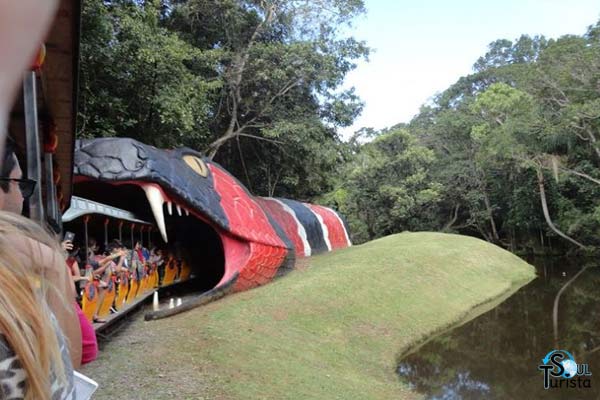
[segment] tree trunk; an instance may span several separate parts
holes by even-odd
[[[537,174],[540,193],[540,197],[542,205],[544,217],[549,227],[558,235],[568,241],[576,245],[582,249],[586,249],[584,245],[573,239],[558,229],[553,223],[550,217],[547,202],[545,191],[544,183],[544,179],[543,172],[541,166],[536,167]]]
[[[266,26],[270,25],[275,15],[275,5],[273,4],[266,7],[264,20],[260,21],[249,39],[245,48],[238,54],[233,59],[228,80],[229,92],[228,96],[232,103],[230,119],[227,129],[223,135],[211,143],[208,148],[208,157],[212,160],[222,145],[229,140],[237,136],[244,131],[244,126],[239,127],[238,111],[241,103],[242,103],[241,84],[245,70],[246,65],[250,56],[250,52],[258,38],[263,32]]]
[[[475,224],[475,226],[479,232],[483,237],[485,240],[491,243],[493,243],[493,241],[491,237],[489,235],[479,224]]]
[[[489,198],[485,189],[483,189],[483,193],[484,203],[485,204],[492,231],[493,242],[499,242],[499,237],[494,219],[493,214],[493,212]]]
[[[484,203],[488,217],[491,229],[491,240],[487,240],[493,243],[499,243],[499,237],[495,222],[494,220],[492,207],[489,198],[486,187],[485,171],[478,167],[477,165],[473,164],[473,166],[479,189],[483,196]]]
[[[575,175],[583,178],[595,183],[596,184],[600,185],[600,180],[594,178],[587,174],[570,169],[564,167],[560,167],[560,170],[566,173]]]
[[[510,251],[513,252],[515,252],[516,248],[516,233],[514,228],[515,227],[511,228],[510,247]]]
[[[450,229],[454,224],[457,221],[460,204],[457,203],[455,206],[451,220],[444,226],[443,231],[446,231]]]
[[[592,131],[592,128],[588,126],[586,130],[591,142],[591,145],[596,154],[599,159],[600,157],[600,150],[597,146],[596,144],[597,140],[595,136]]]

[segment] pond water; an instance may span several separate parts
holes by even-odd
[[[592,264],[561,294],[558,311],[558,348],[555,344],[552,313],[555,298],[561,287],[579,271],[590,260],[536,259],[530,261],[538,269],[538,277],[494,309],[459,327],[432,340],[411,354],[402,358],[397,366],[397,374],[413,389],[430,399],[600,399],[600,268]],[[591,388],[569,387],[574,385],[583,386],[583,377],[567,386],[566,381],[561,388],[543,389],[544,374],[538,367],[547,353],[555,349],[569,350],[578,364],[587,363],[592,375],[586,378]]]

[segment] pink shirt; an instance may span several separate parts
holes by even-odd
[[[96,336],[94,329],[92,325],[86,318],[77,302],[75,302],[75,307],[79,320],[82,338],[82,356],[81,363],[84,364],[88,363],[96,359],[98,354],[98,346]]]

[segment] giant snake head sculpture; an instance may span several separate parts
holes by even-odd
[[[347,230],[342,220],[335,211],[324,207],[286,199],[253,197],[244,186],[218,164],[203,157],[200,153],[188,148],[169,150],[158,149],[128,138],[104,138],[78,141],[75,148],[74,169],[75,193],[87,198],[128,210],[149,220],[154,219],[162,240],[183,250],[202,288],[221,295],[231,290],[240,291],[267,283],[281,270],[293,267],[297,257],[305,257],[316,253],[349,246],[350,242]]]

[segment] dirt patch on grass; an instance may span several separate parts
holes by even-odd
[[[166,321],[147,322],[143,320],[143,314],[140,312],[108,341],[101,341],[101,351],[98,359],[91,364],[84,367],[82,371],[98,382],[100,386],[94,399],[150,399],[157,400],[200,399],[230,400],[220,386],[224,383],[214,374],[214,368],[191,350],[199,349],[206,344],[201,335],[196,336],[183,331],[175,324],[171,324]]]
[[[384,336],[388,337],[392,335],[392,331],[389,327],[372,323],[360,323],[355,326],[353,330],[357,335],[364,336]]]

